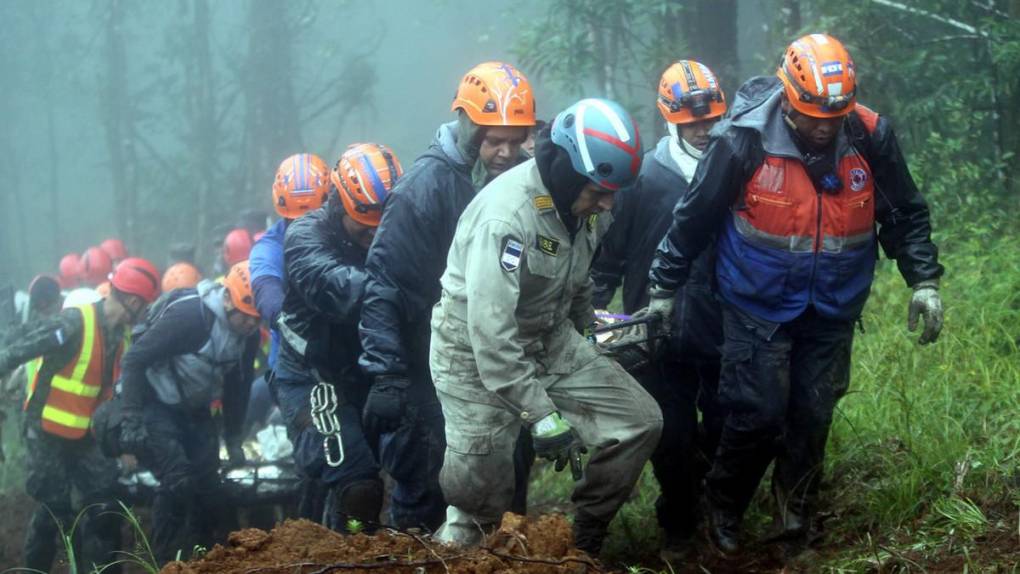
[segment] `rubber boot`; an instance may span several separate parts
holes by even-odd
[[[579,549],[584,551],[592,557],[598,557],[608,530],[609,522],[605,520],[577,511],[575,517],[573,528],[573,534],[575,546]]]
[[[708,532],[711,543],[718,552],[726,557],[734,555],[740,551],[739,539],[740,531],[740,518],[732,513],[709,506],[708,515]]]
[[[372,533],[378,524],[383,502],[384,488],[382,480],[376,478],[356,481],[347,485],[334,497],[336,524],[336,529],[341,532],[350,532],[349,521],[358,521],[362,526],[361,532]]]

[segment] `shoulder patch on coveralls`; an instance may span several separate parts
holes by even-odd
[[[552,256],[557,256],[560,243],[558,240],[542,235],[537,235],[536,240],[536,247],[542,252]]]
[[[510,236],[508,236],[503,239],[500,257],[500,265],[504,271],[509,272],[515,271],[519,268],[524,249],[524,245],[518,240]]]
[[[554,205],[552,197],[549,195],[541,195],[533,198],[533,204],[536,209],[542,212],[554,209]]]

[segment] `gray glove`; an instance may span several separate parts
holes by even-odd
[[[661,288],[656,285],[652,285],[648,290],[649,298],[649,305],[633,313],[633,318],[639,318],[651,315],[658,315],[661,321],[661,328],[663,332],[668,333],[671,328],[675,305],[675,291]]]
[[[923,345],[935,342],[940,334],[943,324],[943,307],[938,291],[939,284],[938,280],[921,281],[913,287],[914,291],[909,305],[908,316],[908,329],[911,333],[916,331],[919,318],[923,317],[924,327],[918,342]]]

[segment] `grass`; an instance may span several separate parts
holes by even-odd
[[[827,523],[827,539],[809,570],[827,572],[952,570],[957,571],[1016,571],[1020,560],[1020,330],[1020,250],[1016,231],[1001,233],[938,238],[947,270],[941,291],[946,311],[945,328],[937,344],[920,348],[905,326],[910,293],[891,262],[882,262],[863,320],[865,331],[855,338],[851,390],[838,407],[828,447],[822,503],[835,515]],[[612,526],[604,554],[607,559],[654,568],[658,541],[654,502],[659,488],[647,468],[634,498],[624,506]],[[559,502],[569,498],[570,478],[544,471],[538,473],[532,491]],[[763,484],[748,517],[749,531],[759,534],[772,509]]]

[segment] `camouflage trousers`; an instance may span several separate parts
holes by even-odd
[[[49,572],[58,548],[58,535],[62,532],[69,533],[81,511],[81,516],[75,532],[80,543],[78,553],[79,571],[91,571],[93,565],[103,565],[118,559],[114,552],[120,549],[120,518],[115,514],[118,508],[113,497],[118,474],[116,461],[103,456],[94,440],[88,435],[82,439],[70,440],[44,432],[38,419],[28,419],[23,427],[27,458],[26,491],[38,504],[32,515],[25,534],[24,561],[27,568]],[[77,505],[73,497],[73,491],[77,491]],[[115,567],[104,572],[120,572]]]

